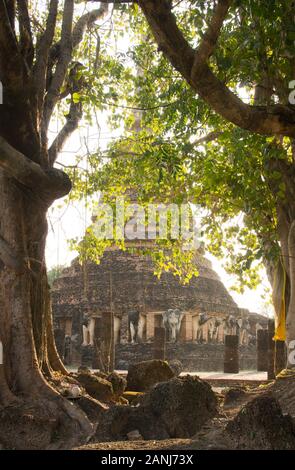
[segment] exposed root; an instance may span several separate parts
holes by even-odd
[[[32,376],[30,388],[22,393],[21,398],[16,398],[7,388],[4,396],[1,388],[0,415],[0,442],[5,448],[12,449],[70,449],[76,446],[88,442],[95,432],[95,427],[88,418],[86,414],[75,404],[69,401],[58,393],[44,378],[37,369]]]
[[[31,450],[39,449],[43,450],[48,449],[70,449],[77,445],[88,442],[94,433],[95,429],[81,409],[72,403],[60,396],[56,395],[52,399],[44,398],[35,398],[22,400],[12,403],[8,406],[0,407],[0,442],[8,449],[24,449]]]

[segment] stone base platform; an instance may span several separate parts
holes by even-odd
[[[178,343],[167,343],[166,350],[166,360],[180,360],[186,372],[223,372],[224,360],[224,344],[199,344],[192,342],[180,342]],[[115,369],[127,370],[130,364],[136,363],[141,361],[153,359],[153,343],[148,343],[132,344],[120,344],[116,346],[116,354]],[[240,362],[240,370],[251,371],[256,371],[256,346],[240,346],[239,350]]]

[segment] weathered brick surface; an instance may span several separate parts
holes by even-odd
[[[193,340],[193,320],[192,316],[204,311],[211,315],[224,317],[230,314],[240,318],[242,313],[224,286],[208,260],[200,255],[196,255],[195,261],[200,274],[198,278],[193,278],[188,285],[181,285],[176,277],[169,273],[164,273],[159,280],[154,274],[154,265],[149,257],[120,250],[106,250],[99,265],[89,262],[83,269],[76,259],[70,267],[66,268],[55,282],[52,289],[52,298],[54,318],[56,327],[63,329],[67,324],[67,332],[70,327],[69,319],[72,323],[73,355],[76,363],[81,352],[82,334],[82,323],[83,313],[90,310],[98,316],[111,311],[111,304],[114,315],[121,317],[121,325],[120,338],[121,343],[129,343],[127,311],[138,309],[147,316],[145,338],[149,341],[153,339],[155,326],[162,326],[158,323],[162,312],[170,308],[179,308],[186,312],[181,329],[180,339],[188,341]],[[174,358],[182,360],[179,345],[173,349]],[[214,353],[218,366],[217,370],[223,362],[223,356],[219,357]],[[118,361],[121,353],[119,349],[117,356]],[[152,347],[148,353],[152,355]],[[62,351],[62,344],[58,347]]]
[[[224,345],[220,344],[199,344],[186,342],[174,344],[170,343],[166,343],[166,360],[172,360],[176,358],[182,363],[185,371],[192,371],[197,372],[208,371],[223,371],[224,361]],[[143,343],[134,345],[128,344],[116,346],[116,367],[127,371],[129,365],[146,360],[151,360],[153,357],[153,349],[151,343]],[[240,370],[256,370],[256,347],[252,347],[240,346]]]
[[[111,250],[105,252],[100,264],[87,263],[86,276],[76,259],[70,267],[65,269],[60,277],[54,284],[52,291],[52,298],[55,317],[72,317],[75,312],[81,312],[86,305],[97,311],[104,311],[109,309],[111,300],[110,283],[110,274],[111,272],[113,297],[114,313],[122,315],[128,311],[137,308],[147,311],[161,311],[170,308],[179,307],[186,311],[193,310],[205,312],[219,312],[225,314],[239,314],[239,309],[210,265],[209,261],[200,256],[196,258],[196,263],[200,272],[200,277],[192,279],[189,285],[184,286],[179,283],[176,277],[169,273],[164,273],[159,281],[154,275],[154,267],[152,261],[147,257],[116,250]]]

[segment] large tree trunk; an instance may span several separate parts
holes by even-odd
[[[4,93],[3,103],[0,107],[0,341],[3,346],[4,360],[0,367],[0,443],[15,448],[36,448],[69,447],[83,441],[93,433],[93,426],[82,411],[64,398],[50,384],[50,378],[67,373],[57,353],[54,341],[50,300],[45,261],[45,247],[47,232],[46,212],[54,200],[67,195],[71,188],[69,178],[61,171],[54,169],[55,161],[66,140],[77,127],[82,114],[82,105],[73,101],[73,94],[81,90],[84,82],[74,75],[70,84],[67,79],[74,49],[83,40],[85,29],[107,14],[108,8],[104,6],[82,15],[74,26],[74,0],[64,0],[61,23],[59,19],[59,0],[50,0],[44,31],[34,38],[31,23],[31,8],[28,2],[22,1],[17,2],[8,0],[2,0],[0,5],[0,78]],[[67,96],[71,96],[71,105],[64,125],[50,148],[48,148],[47,133],[51,117],[56,106],[63,96],[65,82],[67,86]],[[58,443],[55,435],[60,435]]]
[[[22,412],[28,404],[31,409],[39,410],[33,414],[42,417],[35,423],[35,434],[38,435],[40,426],[46,421],[53,423],[51,431],[40,443],[41,448],[54,446],[69,447],[89,436],[92,431],[92,426],[82,411],[60,396],[50,385],[47,380],[55,371],[66,372],[57,354],[53,340],[50,301],[45,262],[45,244],[47,232],[46,212],[48,205],[34,193],[7,176],[1,170],[0,175],[0,228],[2,249],[11,260],[10,266],[2,264],[0,274],[1,293],[0,298],[0,339],[3,344],[3,364],[0,368],[0,410],[22,401]],[[0,432],[0,440],[9,443],[9,433],[4,425],[9,416],[1,414],[2,426]],[[28,440],[24,439],[16,445],[28,449],[32,438],[32,424],[29,425]],[[20,416],[16,419],[14,431],[17,435],[18,430],[26,434],[25,426]],[[62,435],[59,443],[53,444],[52,440],[57,429]],[[46,411],[47,415],[45,419],[42,413]],[[50,416],[48,421],[48,410],[50,410]]]
[[[32,388],[32,378],[40,374],[40,368],[50,374],[52,367],[48,354],[48,345],[51,325],[50,316],[50,305],[44,254],[47,231],[46,210],[45,204],[29,191],[22,188],[2,173],[0,183],[0,191],[1,237],[9,244],[12,251],[19,260],[19,270],[3,267],[0,275],[2,302],[3,308],[0,314],[1,331],[5,331],[4,345],[5,361],[5,369],[10,383],[14,384],[17,390],[25,391],[27,383]],[[65,372],[65,369],[55,362],[53,368]]]

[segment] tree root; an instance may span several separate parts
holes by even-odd
[[[70,449],[82,443],[87,443],[94,433],[95,428],[80,408],[58,395],[51,399],[45,398],[44,397],[19,400],[12,402],[8,406],[0,407],[0,419],[1,423],[0,432],[0,442],[6,449],[37,450]]]
[[[3,446],[8,449],[43,449],[70,449],[76,446],[88,442],[95,433],[96,426],[90,421],[85,413],[79,407],[60,395],[44,378],[38,371],[35,371],[34,377],[32,377],[30,389],[23,392],[21,396],[15,397],[7,387],[8,392],[5,396],[1,396],[0,409],[0,441]]]

